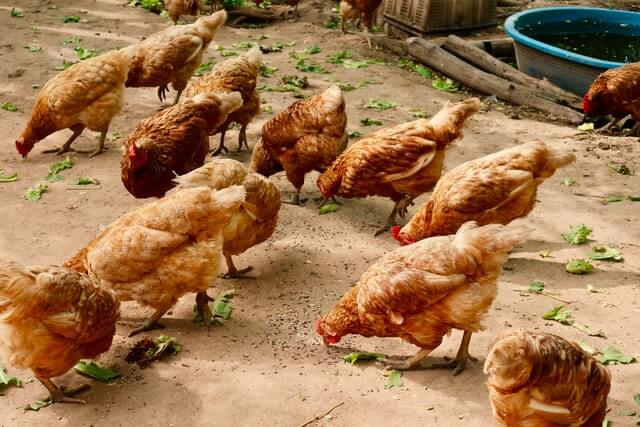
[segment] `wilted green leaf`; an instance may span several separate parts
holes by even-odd
[[[82,42],[83,40],[82,38],[78,36],[74,36],[63,40],[62,43],[62,45],[74,44],[78,44]]]
[[[410,70],[420,75],[425,78],[430,78],[434,75],[431,70],[423,65],[410,60],[402,59],[396,63],[399,67]]]
[[[22,382],[17,378],[13,376],[9,376],[6,372],[5,368],[2,366],[0,366],[0,390],[1,390],[6,387],[13,386],[20,387],[22,386]]]
[[[598,351],[593,347],[591,346],[583,340],[582,339],[579,343],[580,348],[587,353],[592,355],[596,353]]]
[[[13,17],[22,17],[24,16],[22,12],[22,11],[19,10],[15,8],[12,8],[10,12],[10,16]]]
[[[432,86],[436,89],[441,91],[450,92],[456,92],[458,89],[454,81],[449,78],[442,79],[440,78],[435,78],[432,82]]]
[[[321,52],[321,48],[319,46],[313,45],[315,46],[311,46],[304,49],[304,53],[309,55],[313,55]]]
[[[63,19],[63,23],[76,23],[80,22],[81,19],[80,16],[74,15],[70,15],[72,16],[64,16]]]
[[[340,82],[336,82],[336,83],[341,90],[345,92],[347,92],[352,91],[356,89],[356,86],[350,83]]]
[[[609,247],[605,245],[596,245],[588,255],[590,259],[597,260],[610,260],[614,261],[619,262],[623,261],[624,259],[620,251],[614,248]]]
[[[633,398],[636,404],[640,406],[640,394],[635,394]]]
[[[239,49],[250,49],[258,45],[256,44],[258,43],[251,41],[240,41],[233,44],[232,47]]]
[[[53,163],[50,167],[50,174],[55,174],[60,172],[60,171],[72,168],[74,166],[74,162],[70,156],[68,156],[62,161]]]
[[[328,29],[334,29],[338,28],[339,22],[337,18],[333,16],[331,16],[326,20],[324,21],[323,26]]]
[[[581,225],[571,225],[568,232],[565,234],[563,234],[563,238],[569,243],[576,245],[578,245],[586,243],[590,234],[592,233],[592,229],[583,224]]]
[[[72,183],[72,184],[77,185],[99,185],[99,181],[97,179],[86,177],[77,177]]]
[[[382,100],[378,99],[370,99],[364,106],[365,108],[381,110],[385,110],[394,108],[398,105],[396,103],[389,101]]]
[[[42,47],[36,45],[30,44],[25,46],[25,48],[30,52],[38,52],[42,50]]]
[[[88,49],[84,47],[80,46],[77,46],[73,49],[80,60],[85,60],[89,58],[94,57],[98,55],[98,51],[94,49]]]
[[[367,117],[361,120],[361,124],[364,126],[378,126],[383,125],[383,122],[379,120],[372,119]]]
[[[301,77],[297,76],[283,76],[282,81],[285,86],[290,85],[297,88],[304,89],[308,87],[309,86],[308,79],[306,76]]]
[[[629,168],[629,167],[624,164],[610,164],[609,167],[620,174],[625,175],[632,175],[632,171]]]
[[[157,348],[154,350],[149,350],[154,353],[151,358],[156,359],[160,358],[163,354],[175,354],[181,352],[182,348],[175,338],[164,335],[160,335],[155,341]]]
[[[606,201],[609,203],[621,202],[622,201],[625,199],[624,196],[620,195],[611,195],[606,198]]]
[[[353,54],[351,51],[347,50],[343,50],[338,52],[331,55],[329,55],[327,59],[329,63],[336,64],[342,64],[345,59],[349,59],[353,58]]]
[[[267,78],[273,76],[273,75],[278,69],[279,68],[265,65],[261,65],[259,71],[261,76]]]
[[[14,104],[10,102],[6,101],[8,102],[4,102],[1,107],[2,109],[11,112],[15,112],[19,111],[18,107]]]
[[[384,386],[385,390],[393,387],[400,387],[403,385],[402,374],[400,371],[394,370],[392,370],[388,372],[385,382]]]
[[[551,255],[552,251],[548,249],[549,250],[541,251],[540,251],[538,255],[542,258],[552,258],[555,256]]]
[[[218,296],[214,300],[212,306],[212,310],[214,317],[220,317],[225,320],[228,320],[230,317],[232,312],[232,308],[230,304],[229,304],[231,299],[235,294],[235,290],[232,289],[220,292]]]
[[[606,293],[606,291],[603,291],[596,288],[591,284],[587,284],[586,287],[587,292],[590,293]]]
[[[66,59],[63,59],[62,65],[55,67],[56,70],[62,70],[66,69],[75,64],[77,63]]]
[[[41,400],[39,400],[33,403],[26,405],[24,409],[26,411],[38,411],[42,408],[46,407],[52,404],[53,402],[50,397]]]
[[[359,130],[358,132],[357,130],[350,133],[349,134],[349,138],[359,138],[363,135]]]
[[[18,174],[14,172],[13,174],[9,175],[4,175],[5,170],[1,169],[0,170],[0,183],[14,182],[18,180]]]
[[[105,368],[101,367],[92,361],[88,363],[83,361],[77,363],[74,367],[76,371],[82,374],[95,379],[102,382],[108,382],[113,379],[121,377],[122,375],[116,371],[110,368]]]
[[[597,337],[606,338],[606,336],[604,332],[600,329],[594,329],[580,322],[576,321],[571,321],[571,326],[591,336]]]
[[[640,201],[640,195],[630,195],[629,194],[628,199],[633,202],[637,202]]]
[[[261,108],[261,112],[267,113],[269,114],[273,114],[273,107],[270,105],[262,105]]]
[[[577,182],[571,177],[566,177],[562,179],[562,184],[566,186],[572,186]]]
[[[210,59],[210,60],[206,62],[201,64],[196,70],[194,73],[194,76],[200,77],[211,70],[215,62]]]
[[[594,123],[588,122],[582,124],[577,127],[577,130],[585,132],[589,131],[593,131],[595,127]]]
[[[600,362],[605,365],[614,364],[628,364],[636,362],[636,358],[630,355],[626,355],[616,348],[612,346],[607,346],[602,349],[602,354],[599,359]]]
[[[342,63],[343,66],[348,69],[356,69],[365,68],[369,66],[369,64],[373,63],[375,63],[368,60],[360,60],[348,59],[344,59]]]
[[[325,205],[319,208],[319,214],[322,215],[337,212],[339,209],[339,205],[335,204],[325,204]]]
[[[593,265],[587,261],[579,259],[575,259],[566,264],[566,271],[573,274],[586,274],[593,270]]]
[[[30,201],[36,201],[40,199],[42,194],[47,191],[48,187],[48,185],[43,183],[41,183],[36,186],[28,188],[25,194],[25,199],[26,199]]]
[[[308,72],[322,74],[328,74],[329,72],[323,68],[323,67],[316,63],[306,63],[305,59],[299,59],[296,65],[296,69],[297,69],[304,72]]]
[[[418,109],[413,109],[415,110],[411,110],[410,113],[414,118],[425,118],[429,115],[423,111]]]
[[[543,319],[548,320],[553,320],[566,325],[571,325],[571,320],[569,318],[571,311],[564,308],[564,304],[559,306],[557,306],[543,315]]]
[[[544,282],[540,281],[534,281],[529,284],[528,291],[532,293],[541,293],[545,290],[545,286]]]
[[[367,352],[352,352],[342,358],[349,364],[353,365],[359,361],[365,361],[378,359],[386,357],[384,354]]]
[[[221,56],[224,57],[238,56],[239,54],[239,53],[234,51],[228,50],[221,50],[220,53]]]

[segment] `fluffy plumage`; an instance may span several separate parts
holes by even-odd
[[[90,359],[96,357],[110,348],[119,311],[119,304],[111,292],[98,286],[86,275],[67,268],[51,266],[34,266],[25,268],[16,263],[0,260],[0,350],[3,354],[3,359],[18,368],[30,369],[49,391],[54,401],[80,402],[65,396],[49,379],[64,374],[83,358]]]
[[[611,376],[607,368],[599,364],[594,357],[586,353],[576,344],[555,335],[522,331],[505,332],[496,339],[488,354],[484,367],[489,393],[494,415],[499,425],[511,427],[550,427],[569,426],[600,427],[605,417]]]
[[[176,24],[182,15],[189,15],[198,16],[200,15],[200,11],[204,10],[204,4],[203,0],[164,0],[164,4],[168,14],[172,21]]]
[[[468,347],[471,334],[483,329],[481,320],[493,302],[497,291],[496,282],[510,250],[525,239],[528,230],[517,226],[488,225],[480,228],[472,221],[462,226],[456,235],[429,238],[408,246],[399,248],[382,257],[363,274],[357,284],[346,293],[338,304],[323,318],[318,321],[317,331],[327,343],[337,343],[344,335],[357,334],[364,336],[399,337],[423,349],[415,356],[403,362],[387,362],[397,369],[411,369],[417,367],[428,354],[440,345],[443,337],[453,329],[464,330],[464,338],[455,361],[456,371],[462,371],[468,357]]]
[[[97,154],[103,150],[106,134],[113,117],[119,113],[122,107],[124,89],[133,50],[128,48],[109,52],[77,63],[68,68],[49,80],[39,92],[28,123],[20,136],[15,143],[17,151],[25,158],[37,142],[62,129],[71,129],[74,133],[60,149],[53,150],[60,154],[70,150],[71,144],[82,132],[85,128],[101,133],[98,148],[91,155]]]
[[[222,231],[229,220],[243,205],[246,190],[238,186],[234,186],[218,191],[203,187],[181,190],[141,206],[112,223],[65,265],[82,272],[86,271],[93,280],[114,291],[120,301],[134,300],[156,309],[156,313],[140,328],[135,333],[152,328],[167,310],[184,294],[190,292],[198,292],[196,301],[203,318],[209,321],[211,313],[207,305],[207,289],[215,281],[220,268],[223,243]]]
[[[226,21],[226,13],[223,9],[209,16],[200,17],[194,24],[174,26],[150,36],[143,41],[136,45],[137,52],[131,64],[126,83],[127,87],[158,87],[158,96],[161,101],[166,98],[165,94],[170,83],[177,92],[173,105],[177,103],[190,78],[202,62],[203,55],[217,31]]]
[[[430,198],[402,229],[397,226],[392,229],[395,238],[402,244],[409,244],[430,236],[453,234],[465,222],[473,220],[482,225],[493,223],[506,224],[517,218],[526,216],[534,207],[538,186],[554,174],[557,169],[575,161],[575,155],[565,149],[556,148],[541,141],[536,141],[509,148],[487,156],[458,165],[439,180]]]
[[[256,46],[244,54],[216,65],[211,72],[206,74],[200,78],[191,82],[187,88],[186,95],[190,97],[206,92],[220,93],[237,91],[241,93],[243,102],[241,107],[233,112],[223,124],[214,128],[211,134],[221,133],[220,144],[214,151],[214,155],[218,154],[223,150],[228,151],[224,145],[224,138],[227,128],[234,122],[241,125],[238,148],[240,152],[243,144],[248,148],[246,133],[247,126],[260,111],[260,96],[256,88],[259,72],[262,62],[262,55],[260,48]]]
[[[324,197],[340,196],[347,198],[375,196],[389,197],[396,203],[386,225],[377,232],[380,233],[395,223],[396,215],[404,216],[408,206],[414,198],[427,191],[431,190],[440,177],[443,166],[445,148],[452,142],[461,136],[461,129],[467,119],[478,111],[481,101],[475,97],[461,102],[446,106],[430,120],[421,119],[378,131],[366,136],[346,149],[318,179],[317,184]]]
[[[241,163],[231,159],[214,159],[188,174],[177,177],[174,181],[179,185],[171,192],[183,189],[204,186],[214,189],[222,189],[234,185],[242,185],[246,192],[246,200],[241,209],[234,213],[223,229],[224,244],[223,249],[228,269],[226,276],[232,278],[239,277],[251,270],[251,266],[241,270],[237,270],[232,260],[232,256],[241,254],[250,248],[268,239],[273,233],[277,225],[278,215],[281,205],[281,195],[276,185],[261,175],[250,171]]]
[[[242,97],[236,92],[218,94],[203,93],[178,104],[163,110],[142,121],[123,142],[123,151],[121,161],[121,178],[124,185],[131,194],[137,198],[160,197],[168,190],[174,186],[173,178],[178,174],[184,174],[202,165],[209,150],[209,135],[211,130],[227,120],[228,114],[234,111],[242,105]]]
[[[315,170],[322,172],[327,169],[331,164],[346,147],[348,139],[346,129],[347,120],[342,92],[337,86],[332,86],[323,92],[301,101],[296,102],[263,125],[261,141],[254,147],[250,169],[268,177],[282,170],[286,172],[288,179],[296,189],[295,201],[299,203],[299,195],[306,173]]]
[[[632,63],[621,67],[608,70],[604,72],[594,81],[583,99],[583,109],[586,115],[606,115],[610,114],[618,118],[631,114],[635,120],[640,121],[640,63]]]

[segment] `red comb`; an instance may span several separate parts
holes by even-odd
[[[391,232],[392,236],[395,240],[400,241],[399,234],[400,236],[401,227],[398,225],[396,225],[391,227]]]

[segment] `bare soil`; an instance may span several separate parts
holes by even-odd
[[[448,149],[446,168],[536,138],[573,149],[579,160],[547,181],[539,190],[539,204],[524,222],[534,229],[531,240],[513,253],[499,282],[499,294],[486,320],[487,331],[474,335],[470,351],[481,359],[456,378],[444,370],[427,370],[405,373],[403,387],[385,390],[382,369],[373,363],[352,366],[342,362],[342,356],[355,349],[407,356],[418,350],[402,340],[348,337],[337,348],[325,349],[312,328],[318,315],[328,310],[376,259],[397,246],[389,236],[372,237],[393,206],[386,199],[347,200],[337,213],[320,216],[314,201],[303,207],[283,206],[279,227],[271,239],[237,258],[238,266],[254,265],[257,280],[217,281],[211,295],[228,288],[236,289],[231,320],[208,330],[193,322],[193,297],[187,294],[164,320],[165,329],[146,336],[171,335],[183,345],[183,352],[142,370],[123,361],[136,340],[124,338],[134,323],[151,313],[134,303],[124,304],[113,348],[101,357],[100,364],[119,370],[125,377],[103,385],[71,372],[56,380],[63,385],[91,381],[86,406],[54,405],[35,412],[25,412],[22,407],[44,396],[45,389],[26,371],[8,370],[27,382],[23,387],[2,390],[1,426],[44,425],[259,425],[298,426],[344,402],[316,425],[355,426],[486,426],[493,422],[481,367],[490,339],[506,328],[525,328],[554,333],[601,348],[608,344],[638,356],[640,321],[640,202],[605,203],[606,196],[640,194],[640,177],[620,175],[606,165],[623,162],[640,175],[638,139],[595,136],[549,120],[542,122],[502,104],[486,102],[481,113],[471,120],[464,139]],[[123,0],[55,1],[22,0],[13,4],[2,0],[0,22],[3,33],[0,45],[0,102],[11,101],[21,109],[17,112],[0,111],[0,168],[19,175],[19,181],[0,184],[0,256],[28,264],[60,264],[88,242],[101,228],[144,201],[132,198],[120,184],[118,140],[108,142],[109,151],[92,159],[78,153],[73,169],[63,171],[64,181],[53,183],[38,202],[24,199],[25,189],[44,181],[51,163],[62,159],[40,151],[62,144],[71,132],[60,131],[38,144],[25,163],[15,150],[14,141],[25,126],[39,86],[54,75],[63,58],[77,60],[72,46],[60,43],[71,36],[81,36],[83,47],[104,50],[125,45],[168,26],[163,17],[125,6]],[[379,128],[360,126],[365,117],[382,120],[386,126],[414,119],[410,111],[417,108],[432,116],[445,102],[464,99],[465,93],[443,93],[432,88],[431,81],[389,62],[352,70],[326,62],[327,55],[349,48],[361,58],[374,57],[359,34],[343,36],[319,25],[329,11],[320,2],[306,1],[300,7],[303,17],[261,29],[223,28],[210,48],[207,56],[222,61],[216,43],[236,52],[233,42],[260,39],[262,44],[296,41],[296,46],[265,56],[266,64],[279,68],[273,77],[260,79],[260,83],[275,87],[286,74],[301,75],[289,53],[317,44],[323,51],[311,57],[331,74],[308,74],[314,92],[327,86],[333,78],[356,85],[365,80],[375,82],[346,93],[350,131],[368,132]],[[631,398],[640,391],[640,364],[614,366],[609,418],[616,425],[635,425],[636,418],[619,415],[623,410],[640,410]],[[155,89],[128,89],[124,111],[114,119],[110,132],[124,135],[159,106]],[[542,319],[542,314],[561,303],[548,297],[518,293],[533,280],[544,280],[548,291],[567,301],[575,319],[605,332],[608,338],[591,337],[574,328]],[[626,261],[619,263],[596,262],[593,273],[581,277],[565,272],[566,261],[584,256],[595,242],[620,248]],[[572,224],[588,224],[594,231],[588,246],[570,246],[560,236]],[[295,100],[290,93],[263,92],[264,106],[278,112]],[[461,334],[455,331],[432,355],[437,358],[455,353]],[[362,107],[370,97],[394,101],[399,107],[382,112]],[[273,115],[264,111],[249,127],[250,147],[258,140],[261,125]],[[69,183],[79,175],[98,179],[101,185],[78,190]],[[97,135],[87,132],[77,142],[79,148],[93,148]],[[292,188],[283,175],[273,177],[283,191],[291,194]],[[316,197],[315,174],[309,175],[304,190]],[[82,22],[62,24],[64,15],[79,15]],[[15,4],[25,16],[12,19],[9,12]],[[245,152],[229,156],[248,163],[250,155]],[[229,146],[235,150],[236,131],[228,133]],[[566,175],[577,182],[569,188],[560,183]],[[30,52],[24,45],[42,46],[42,51]],[[587,283],[596,287],[600,293],[587,293]],[[542,258],[538,252],[551,250],[551,258]],[[427,198],[421,196],[411,213]]]

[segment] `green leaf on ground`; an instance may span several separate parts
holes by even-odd
[[[640,406],[640,392],[639,394],[635,394],[633,398],[636,404]]]
[[[311,55],[313,55],[321,52],[321,48],[319,46],[315,45],[313,46],[312,46],[305,48],[303,52],[306,54]]]
[[[610,164],[609,167],[618,173],[624,175],[632,175],[632,172],[627,165],[623,164]]]
[[[363,136],[362,132],[355,130],[357,131],[353,131],[348,135],[349,137],[350,138],[359,138]]]
[[[580,245],[586,243],[590,234],[592,233],[592,229],[583,224],[581,225],[570,225],[569,230],[566,234],[563,234],[563,238],[569,243],[576,245]]]
[[[61,171],[72,168],[74,163],[70,156],[68,156],[62,161],[53,163],[50,167],[49,173],[45,179],[52,182],[57,181],[64,179],[59,175],[58,175]]]
[[[590,272],[594,268],[592,264],[585,260],[575,259],[570,261],[570,262],[566,264],[566,271],[573,274],[586,274]]]
[[[320,208],[319,209],[319,214],[322,215],[337,212],[339,209],[339,205],[335,204],[326,204]]]
[[[113,379],[121,377],[122,375],[116,371],[110,368],[105,368],[101,367],[92,361],[88,363],[83,361],[79,361],[74,367],[76,371],[82,374],[95,379],[102,382],[108,382]]]
[[[28,51],[33,53],[37,52],[42,51],[42,47],[37,45],[29,44],[30,45],[26,45],[25,47]]]
[[[640,195],[629,195],[628,198],[630,201],[635,202],[639,202],[640,200]]]
[[[554,258],[554,257],[551,253],[553,252],[549,249],[548,249],[544,251],[540,251],[538,255],[542,258]]]
[[[214,61],[210,59],[210,60],[206,62],[201,64],[196,70],[194,73],[194,76],[200,77],[211,70],[214,64]]]
[[[564,308],[564,305],[560,305],[555,307],[551,310],[541,316],[546,320],[553,320],[566,325],[571,325],[571,320],[569,320],[570,314],[571,316],[571,311]]]
[[[328,74],[330,73],[320,65],[316,63],[306,63],[306,59],[299,59],[296,65],[296,69],[301,70],[299,71],[321,74]]]
[[[18,180],[18,175],[15,171],[13,174],[9,175],[4,175],[5,171],[2,169],[0,169],[0,183],[14,182]]]
[[[39,411],[40,409],[51,405],[53,402],[50,397],[41,400],[39,400],[33,403],[26,405],[24,409],[26,411]]]
[[[625,197],[621,195],[611,195],[606,198],[606,202],[611,203],[620,202],[624,201]]]
[[[616,348],[612,346],[607,346],[602,349],[602,354],[599,359],[600,362],[605,365],[614,364],[630,364],[635,362],[636,358],[630,355],[626,355]]]
[[[19,18],[24,16],[21,10],[14,8],[12,8],[10,12],[10,16],[13,17],[17,17]]]
[[[163,354],[176,354],[180,352],[182,348],[175,338],[164,335],[160,335],[155,341],[157,348],[154,350],[150,350],[152,353],[152,359],[156,359],[160,358]]]
[[[597,353],[597,350],[593,347],[583,340],[581,340],[578,344],[582,350],[592,355]]]
[[[232,45],[233,48],[240,49],[250,49],[258,45],[256,44],[258,43],[251,41],[240,41],[233,44]]]
[[[11,112],[15,112],[19,111],[19,109],[16,105],[12,103],[7,101],[8,102],[4,102],[1,107],[2,109]]]
[[[395,370],[391,370],[387,373],[384,387],[385,389],[389,389],[393,387],[401,387],[403,384],[402,376],[402,372]]]
[[[435,89],[446,92],[456,92],[458,89],[454,81],[449,78],[442,79],[440,78],[436,78],[432,81],[432,85]]]
[[[88,177],[77,177],[72,183],[72,184],[77,185],[99,185],[99,181],[96,179]]]
[[[285,86],[289,85],[295,87],[295,88],[304,89],[308,87],[309,87],[308,78],[305,76],[300,77],[298,76],[292,76],[288,75],[282,77],[282,81]]]
[[[93,49],[88,49],[84,47],[80,46],[77,46],[73,49],[80,60],[84,60],[97,56],[99,52],[97,50]]]
[[[70,16],[64,16],[63,19],[63,23],[76,23],[80,22],[81,18],[81,17],[76,15],[72,15]]]
[[[327,59],[328,62],[334,64],[341,64],[343,63],[345,59],[349,59],[353,58],[353,54],[351,51],[347,50],[343,50],[328,56]]]
[[[571,177],[566,177],[562,179],[562,184],[566,186],[573,186],[575,183],[576,185],[576,180]]]
[[[617,262],[620,262],[624,260],[622,253],[618,250],[614,248],[609,247],[605,245],[596,245],[588,255],[588,257],[594,260],[609,260]]]
[[[266,78],[271,77],[274,75],[274,74],[278,69],[279,68],[265,65],[261,65],[259,71],[261,76]]]
[[[384,110],[396,108],[397,104],[395,102],[378,99],[369,99],[364,105],[365,108],[381,110]]]
[[[596,128],[595,127],[594,123],[588,122],[582,124],[577,127],[577,130],[585,132],[592,131]]]
[[[378,126],[383,125],[383,122],[379,120],[372,119],[367,117],[361,120],[361,124],[364,126]]]
[[[529,284],[528,291],[531,293],[538,293],[538,294],[543,292],[545,288],[545,286],[544,282],[540,281],[534,281]]]
[[[13,376],[9,376],[6,372],[6,371],[4,367],[0,365],[0,390],[1,390],[6,387],[13,386],[20,387],[22,386],[22,382],[17,378]]]
[[[232,289],[224,291],[220,292],[213,302],[212,306],[212,310],[214,317],[214,321],[216,317],[218,317],[227,320],[230,318],[232,312],[232,308],[230,304],[230,300],[234,297],[236,291]]]
[[[41,183],[36,186],[28,188],[25,194],[25,199],[29,200],[30,201],[36,201],[40,199],[42,194],[47,191],[48,187],[48,185],[44,183]]]
[[[386,357],[386,355],[380,353],[364,352],[352,352],[342,358],[349,364],[353,365],[360,361],[365,361],[374,360]]]

